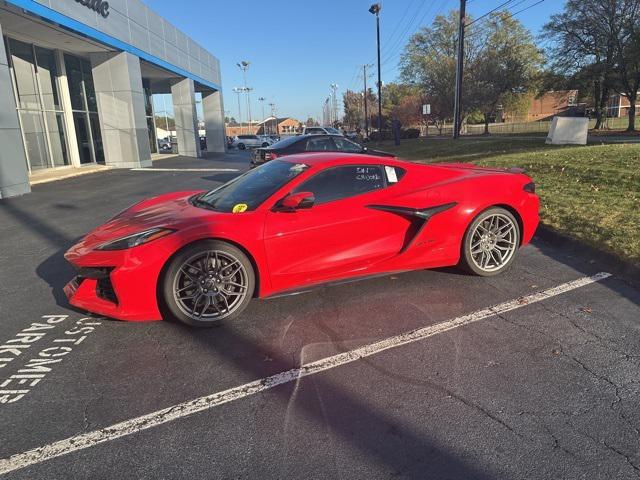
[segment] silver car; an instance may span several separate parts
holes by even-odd
[[[274,142],[269,136],[265,135],[238,135],[233,138],[232,146],[236,147],[241,150],[248,148],[266,147],[270,146]]]
[[[322,135],[326,134],[335,135],[343,135],[341,131],[333,127],[305,127],[302,134],[309,135],[319,134]]]

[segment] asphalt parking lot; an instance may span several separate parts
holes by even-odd
[[[143,197],[176,190],[212,188],[247,168],[247,153],[235,153],[206,160],[176,158],[158,161],[150,171],[111,171],[35,186],[31,195],[0,202],[0,468],[4,478],[250,478],[617,479],[640,478],[640,292],[635,281],[592,252],[541,238],[522,250],[512,269],[491,280],[468,276],[452,269],[414,272],[319,289],[302,295],[254,301],[241,319],[209,330],[195,330],[170,322],[126,323],[91,317],[68,307],[61,288],[73,275],[62,254],[84,233]],[[420,334],[408,340],[401,335],[418,329]],[[383,341],[386,348],[366,349],[368,345]],[[316,362],[323,368],[304,370]],[[592,277],[602,271],[613,275]]]

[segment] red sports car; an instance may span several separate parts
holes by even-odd
[[[537,227],[539,202],[532,179],[520,172],[484,168],[461,164],[419,164],[375,156],[326,153],[287,156],[264,164],[211,191],[184,191],[162,195],[136,204],[93,231],[64,255],[77,268],[77,277],[64,288],[71,305],[99,314],[127,321],[159,320],[170,316],[191,325],[203,326],[240,315],[253,297],[268,297],[303,290],[315,285],[394,272],[458,265],[480,276],[498,275],[513,262],[518,248],[530,241]]]

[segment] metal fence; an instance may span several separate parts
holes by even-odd
[[[495,123],[489,124],[489,132],[492,134],[533,134],[548,133],[551,124],[551,120],[528,122],[515,122]],[[453,132],[453,128],[451,124],[447,124],[441,129],[436,128],[435,126],[421,127],[421,136],[432,135],[452,136]],[[619,118],[607,118],[604,123],[604,129],[621,130],[626,129],[628,122],[628,117],[621,117]],[[465,124],[461,133],[468,135],[479,135],[484,133],[485,126],[482,124],[475,125]],[[595,119],[590,119],[589,124],[590,129],[594,128],[596,121]]]

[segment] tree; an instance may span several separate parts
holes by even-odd
[[[173,117],[169,116],[160,115],[156,115],[155,119],[156,127],[162,129],[166,131],[170,131],[175,129],[175,121]]]
[[[637,15],[640,8],[640,1],[629,2],[622,29],[622,34],[617,38],[616,53],[616,60],[614,69],[617,74],[615,82],[615,87],[618,92],[629,100],[630,106],[628,117],[628,126],[627,131],[635,132],[636,106],[640,84],[640,29],[637,24]]]
[[[233,117],[225,117],[225,124],[226,124],[230,126],[237,126],[238,124],[235,118]]]
[[[543,55],[534,44],[532,35],[521,23],[506,11],[490,15],[483,30],[476,34],[484,37],[484,46],[478,55],[475,67],[475,76],[473,80],[476,84],[477,103],[484,115],[485,134],[489,134],[489,122],[496,116],[498,107],[508,103],[515,105],[519,99],[535,88],[537,76],[543,60]]]
[[[531,34],[508,11],[491,14],[485,22],[474,23],[468,27],[465,42],[462,112],[463,120],[472,112],[479,111],[484,114],[486,134],[489,120],[494,117],[498,107],[511,96],[527,92],[535,87],[535,79],[543,58],[541,52],[535,47]],[[401,78],[406,82],[411,82],[422,87],[424,96],[428,97],[432,106],[432,112],[436,111],[440,121],[453,118],[459,12],[454,10],[446,16],[437,16],[430,27],[424,27],[411,37],[401,58]]]
[[[596,130],[603,126],[609,95],[616,82],[616,62],[621,60],[619,41],[624,35],[625,26],[629,21],[629,16],[638,0],[567,0],[562,13],[553,15],[544,28],[544,33],[556,42],[552,52],[555,70],[574,72],[581,70],[590,71],[592,82],[596,116]]]
[[[357,129],[364,125],[364,99],[362,93],[349,90],[343,93],[343,99],[344,115],[342,123],[352,129]],[[367,96],[369,115],[373,113],[374,106],[376,105],[377,99],[376,95],[372,93],[371,89],[368,89]]]
[[[309,127],[319,126],[319,124],[314,118],[310,117],[309,116],[305,123],[306,126]]]

